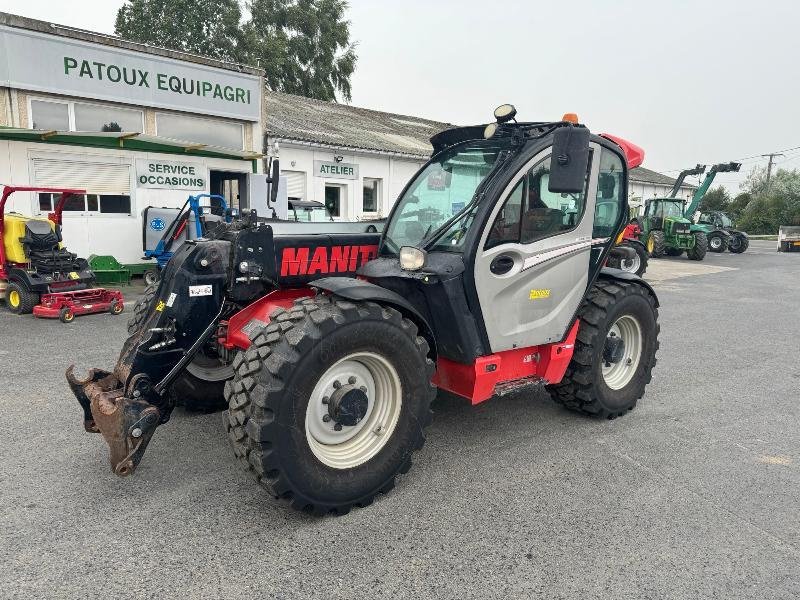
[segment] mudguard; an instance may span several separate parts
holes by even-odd
[[[657,294],[650,284],[636,274],[608,267],[603,267],[598,276],[600,278],[609,279],[613,279],[636,282],[649,290],[652,294],[656,303],[656,307],[660,306]]]
[[[309,283],[310,287],[322,290],[349,300],[358,301],[372,301],[393,306],[405,316],[415,322],[431,346],[432,355],[436,357],[436,341],[432,329],[421,313],[400,294],[364,280],[347,277],[329,277],[315,280]]]

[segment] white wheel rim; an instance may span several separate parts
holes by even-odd
[[[365,463],[381,451],[391,437],[399,419],[402,403],[402,386],[395,368],[382,356],[367,351],[349,355],[334,364],[321,376],[310,396],[305,419],[306,439],[314,456],[327,466],[338,469],[349,469]],[[328,405],[322,400],[331,398],[337,388],[333,385],[337,382],[344,385],[351,385],[365,389],[368,401],[366,412],[357,424],[336,430],[336,422],[332,419],[325,421],[326,416],[330,418]]]
[[[636,273],[641,265],[641,260],[637,252],[636,257],[627,260],[623,260],[621,265],[623,271]]]
[[[623,356],[618,362],[609,364],[604,361],[602,367],[602,375],[607,386],[613,390],[619,390],[626,386],[632,379],[636,372],[641,359],[643,344],[642,329],[637,319],[630,315],[623,315],[615,321],[609,330],[607,338],[613,334],[623,340],[625,346]]]
[[[711,247],[715,249],[717,249],[721,247],[721,239],[717,237],[713,237],[711,241]]]

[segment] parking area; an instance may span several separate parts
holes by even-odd
[[[399,479],[396,489],[371,505],[342,517],[312,518],[268,497],[237,465],[217,414],[191,414],[178,409],[168,424],[158,430],[135,476],[121,480],[110,472],[104,440],[83,432],[80,411],[62,375],[68,365],[111,367],[124,340],[128,312],[140,288],[126,288],[126,314],[81,316],[69,325],[0,311],[0,388],[1,392],[0,517],[5,564],[0,573],[0,598],[287,598],[428,598],[798,598],[800,587],[800,255],[775,253],[775,241],[754,241],[744,255],[709,253],[701,264],[682,258],[652,260],[647,275],[660,297],[661,346],[653,380],[638,407],[624,418],[606,422],[588,419],[558,408],[542,390],[495,399],[473,408],[454,396],[441,394],[434,404],[434,421],[410,472]]]

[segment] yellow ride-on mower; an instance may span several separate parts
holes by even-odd
[[[85,430],[102,434],[110,448],[112,470],[122,477],[135,472],[156,429],[169,420],[175,401],[173,387],[192,363],[208,366],[209,381],[225,398],[224,426],[238,461],[270,495],[290,501],[295,508],[316,514],[345,513],[392,489],[397,475],[409,471],[413,453],[423,445],[437,387],[461,396],[473,404],[534,386],[545,386],[555,402],[580,413],[605,419],[626,415],[642,397],[656,362],[659,329],[656,292],[635,274],[603,267],[627,220],[627,171],[641,163],[642,150],[612,135],[593,135],[574,118],[551,122],[516,122],[514,107],[505,104],[496,110],[493,124],[445,130],[432,138],[433,155],[404,188],[382,233],[340,233],[321,222],[313,234],[306,223],[268,221],[252,213],[216,228],[208,239],[186,241],[174,254],[157,285],[136,308],[129,336],[112,371],[93,369],[79,378],[70,367],[66,377],[82,409]],[[595,210],[599,198],[605,210]]]

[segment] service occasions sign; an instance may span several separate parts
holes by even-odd
[[[136,159],[136,170],[137,186],[145,188],[177,189],[186,190],[205,190],[207,182],[206,168],[202,164],[144,159]]]
[[[260,121],[261,77],[138,52],[54,36],[39,32],[0,26],[0,86],[104,100],[234,118],[249,121]]]

